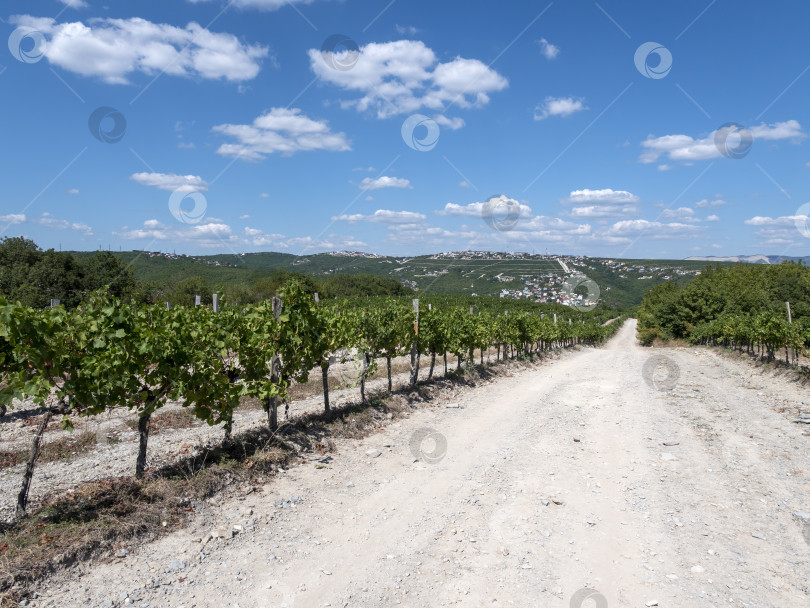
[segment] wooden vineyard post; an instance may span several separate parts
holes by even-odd
[[[195,307],[199,306],[201,303],[201,296],[197,295],[195,295]]]
[[[418,379],[419,363],[418,333],[419,327],[419,299],[412,299],[413,309],[415,316],[414,325],[414,338],[411,347],[410,357],[411,359],[410,384],[411,387],[415,387]]]
[[[212,306],[213,310],[216,314],[220,312],[220,308],[219,303],[218,294],[214,293],[213,295],[212,293]]]
[[[503,348],[503,360],[507,360],[509,355],[508,352],[508,344],[504,341]],[[505,312],[505,317],[508,317],[509,312],[507,309]],[[507,318],[507,322],[508,324],[508,320]]]
[[[324,408],[327,413],[330,409],[328,379],[328,370],[330,365],[331,357],[327,352],[323,352],[321,356],[320,364],[322,375],[323,396],[324,404]],[[319,292],[314,292],[314,300],[317,306],[319,302]]]
[[[469,356],[470,366],[474,365],[474,348],[470,348],[469,351]],[[474,316],[473,307],[474,306],[470,306],[469,312],[470,316]]]
[[[786,304],[788,323],[792,325],[792,317],[790,305],[789,300],[784,303]],[[789,349],[786,345],[786,363],[790,364],[789,363]],[[798,359],[798,356],[796,355],[795,359]]]
[[[278,412],[277,396],[274,395],[268,399],[267,408],[268,424],[271,431],[275,432],[278,428]],[[280,376],[280,367],[281,363],[277,354],[274,354],[271,359],[271,383],[277,386]],[[277,323],[280,319],[282,308],[282,300],[277,297],[272,297],[272,311]]]

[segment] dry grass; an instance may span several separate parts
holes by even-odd
[[[94,432],[87,431],[71,435],[50,442],[43,438],[38,462],[51,462],[59,460],[69,460],[96,447],[97,437]],[[28,449],[24,450],[0,452],[0,469],[8,468],[27,461],[29,453]]]
[[[191,428],[200,424],[200,422],[192,411],[182,407],[182,409],[169,409],[163,410],[151,417],[149,424],[149,430],[150,434],[157,434],[166,431]],[[137,430],[139,422],[137,418],[125,420],[125,425],[132,430]]]
[[[751,354],[718,346],[711,346],[710,349],[717,353],[730,358],[738,360],[743,359],[751,364],[757,369],[762,372],[767,372],[774,375],[782,376],[791,381],[796,382],[802,386],[810,385],[810,366],[804,364],[803,357],[800,357],[799,366],[787,365],[782,358],[777,357],[771,361],[761,357],[757,354]]]
[[[323,395],[323,383],[320,368],[317,368],[310,373],[307,383],[294,383],[289,390],[289,400],[300,400],[317,395]],[[351,369],[339,373],[335,368],[330,368],[328,379],[328,385],[330,391],[359,386],[359,370]],[[373,380],[387,378],[387,368],[385,358],[377,360],[377,369],[365,379],[368,383]],[[392,362],[392,377],[410,371],[410,362],[396,361]],[[425,367],[425,361],[423,357],[420,371]]]

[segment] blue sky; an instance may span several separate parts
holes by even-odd
[[[529,251],[600,256],[681,258],[692,255],[808,254],[810,46],[806,34],[810,4],[722,0],[632,3],[615,0],[524,3],[337,0],[171,0],[110,3],[93,0],[8,0],[2,18],[9,51],[0,53],[2,93],[2,236],[26,235],[42,246],[66,249],[144,249],[190,253],[281,251],[298,254],[347,249],[399,255],[466,249]]]

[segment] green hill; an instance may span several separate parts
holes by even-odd
[[[203,277],[210,285],[250,285],[278,270],[298,272],[320,279],[341,274],[365,274],[393,278],[418,292],[438,294],[456,294],[503,297],[553,302],[566,278],[582,272],[599,286],[602,302],[621,307],[637,306],[650,288],[668,280],[685,283],[708,265],[706,261],[672,260],[619,260],[573,256],[556,256],[468,251],[409,257],[380,256],[354,252],[335,252],[302,256],[273,252],[192,256],[140,251],[113,253],[132,267],[138,280],[175,283],[193,276]],[[90,252],[75,252],[80,256],[92,255]]]

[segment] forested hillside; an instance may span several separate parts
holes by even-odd
[[[639,309],[639,337],[643,344],[650,344],[656,339],[687,339],[697,343],[718,342],[752,350],[756,344],[762,346],[768,358],[772,358],[778,349],[788,347],[800,350],[810,344],[810,268],[798,263],[786,262],[778,265],[750,265],[742,264],[727,268],[709,268],[685,286],[680,287],[672,283],[660,284],[647,293]],[[792,324],[788,317],[787,302],[791,305]]]
[[[218,293],[223,300],[235,305],[264,301],[277,294],[284,283],[295,278],[309,294],[317,292],[325,298],[377,295],[397,296],[410,294],[412,290],[392,278],[363,274],[316,277],[288,270],[253,271],[196,263],[188,259],[160,260],[172,266],[148,278],[138,275],[134,266],[125,256],[104,251],[79,254],[40,249],[33,241],[19,237],[0,239],[0,296],[30,307],[43,308],[55,299],[68,308],[74,308],[87,295],[104,286],[112,296],[141,303],[169,302],[174,305],[193,303],[196,295],[201,296],[202,303],[210,303],[212,293]]]

